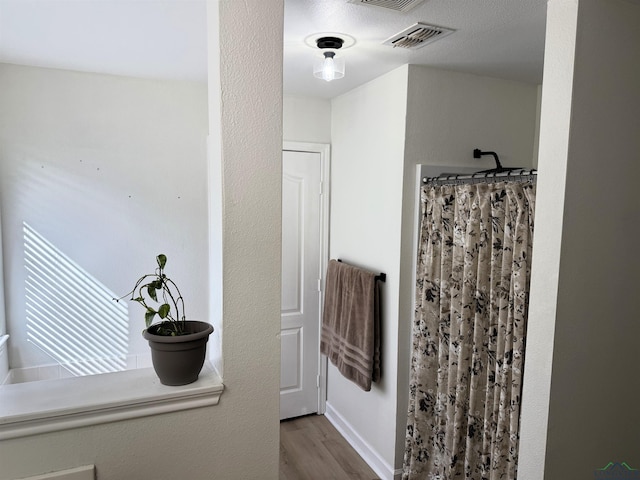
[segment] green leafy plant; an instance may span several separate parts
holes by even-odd
[[[153,333],[160,335],[173,336],[183,335],[185,331],[184,301],[179,289],[173,280],[166,276],[164,271],[167,261],[166,255],[160,253],[156,258],[158,266],[154,273],[143,275],[135,284],[132,290],[123,296],[114,300],[118,301],[128,297],[130,301],[134,301],[145,307],[145,324],[147,329],[153,325],[155,330]],[[153,324],[156,316],[160,319],[160,323]]]

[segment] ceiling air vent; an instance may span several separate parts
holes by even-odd
[[[349,3],[379,7],[393,10],[401,12],[406,12],[425,0],[348,0]]]
[[[454,32],[452,29],[420,23],[417,23],[412,26],[386,40],[382,45],[388,45],[394,47],[398,47],[415,50],[444,37]]]

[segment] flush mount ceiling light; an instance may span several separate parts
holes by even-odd
[[[315,59],[313,65],[313,72],[315,77],[329,81],[344,77],[345,71],[345,64],[343,54],[345,50],[355,45],[356,41],[352,36],[343,33],[331,32],[322,32],[310,35],[305,38],[304,43],[315,51]]]
[[[342,38],[331,36],[326,36],[316,40],[317,48],[322,50],[323,56],[314,63],[313,73],[316,78],[320,78],[328,82],[337,79],[344,77],[345,69],[344,59],[341,57],[336,57],[336,51],[342,48],[344,42]]]

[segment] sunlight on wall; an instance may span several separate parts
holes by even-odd
[[[43,351],[72,374],[77,376],[104,373],[125,370],[128,350],[128,309],[125,303],[111,300],[117,296],[61,252],[31,227],[23,222],[25,267],[27,271],[26,284],[26,306],[27,340]]]

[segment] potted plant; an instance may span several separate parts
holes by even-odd
[[[129,300],[137,302],[145,308],[145,329],[142,335],[148,340],[151,350],[153,367],[163,385],[184,385],[196,381],[204,363],[209,335],[213,332],[213,328],[209,323],[198,321],[186,320],[184,309],[184,301],[180,291],[174,281],[167,277],[164,270],[167,262],[167,255],[161,254],[156,257],[157,267],[154,273],[146,274],[139,278],[131,291],[115,301],[130,297]]]

